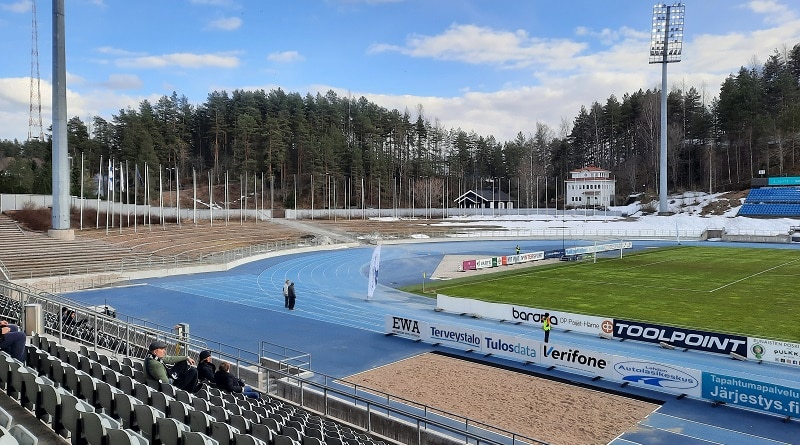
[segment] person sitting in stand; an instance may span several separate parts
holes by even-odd
[[[200,352],[199,357],[199,361],[197,366],[198,374],[198,378],[200,382],[208,384],[211,386],[216,387],[215,377],[216,367],[212,360],[211,351],[205,350]]]
[[[27,338],[25,333],[19,329],[17,325],[8,323],[6,320],[0,320],[0,349],[4,351],[14,358],[24,363],[26,358],[25,347]]]
[[[62,322],[64,326],[82,326],[86,324],[88,320],[84,319],[78,321],[77,319],[76,312],[73,310],[63,306],[62,311]]]
[[[192,366],[196,363],[193,359],[187,356],[166,356],[167,343],[157,340],[150,344],[149,348],[149,352],[145,360],[144,368],[148,379],[156,380],[162,383],[168,383],[180,389],[191,392],[197,392],[202,386],[198,381],[198,370]],[[166,365],[172,365],[172,367],[168,370]]]
[[[253,398],[260,399],[261,397],[259,393],[249,386],[245,385],[243,381],[230,374],[230,364],[227,362],[222,362],[215,374],[215,380],[218,389],[229,392],[241,393],[248,397]]]

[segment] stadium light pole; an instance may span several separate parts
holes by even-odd
[[[653,9],[652,27],[651,34],[649,64],[662,63],[661,108],[660,137],[659,201],[659,214],[666,215],[668,211],[667,200],[667,64],[681,61],[684,26],[685,6],[679,2],[669,6],[663,3],[657,3]]]

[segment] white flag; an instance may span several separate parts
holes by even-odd
[[[109,195],[113,194],[114,188],[114,169],[112,160],[109,159],[108,170],[108,187]]]
[[[126,190],[125,184],[126,182],[126,175],[122,168],[122,165],[120,161],[119,168],[119,172],[120,180],[119,178],[120,186],[120,192],[125,192]]]
[[[367,292],[368,296],[367,300],[371,299],[374,293],[377,283],[379,271],[381,244],[378,244],[373,252],[369,271],[368,288]]]

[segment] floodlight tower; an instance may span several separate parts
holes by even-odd
[[[662,3],[656,4],[653,9],[649,64],[660,63],[662,66],[660,148],[659,193],[659,213],[663,215],[668,213],[667,198],[667,63],[680,62],[684,28],[685,6],[679,2],[669,6]]]
[[[52,40],[53,44],[52,67],[53,76],[52,107],[52,187],[53,191],[52,204],[52,227],[47,233],[52,237],[62,239],[74,239],[74,232],[70,227],[69,165],[68,159],[67,116],[66,85],[66,64],[64,0],[53,0],[52,24],[53,30]]]

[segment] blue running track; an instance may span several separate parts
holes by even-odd
[[[441,351],[530,373],[573,381],[635,396],[659,399],[665,401],[659,409],[611,443],[615,445],[646,444],[774,444],[800,444],[800,422],[724,406],[712,407],[709,403],[671,396],[629,386],[623,388],[612,382],[592,382],[586,377],[490,357],[475,357],[468,353],[384,335],[384,316],[388,314],[468,326],[482,330],[540,339],[540,331],[521,325],[435,312],[435,300],[398,291],[396,287],[421,282],[424,272],[429,278],[445,254],[470,254],[478,257],[513,253],[516,243],[525,251],[560,249],[563,241],[520,241],[514,240],[383,245],[378,287],[372,300],[366,301],[367,273],[373,246],[289,255],[256,261],[224,272],[141,280],[124,287],[77,292],[68,296],[89,305],[108,303],[121,313],[170,327],[180,322],[189,323],[191,333],[250,351],[258,351],[261,340],[311,353],[313,371],[335,377],[343,377],[425,352]],[[800,388],[800,370],[779,366],[736,361],[705,353],[672,351],[641,343],[612,341],[578,333],[556,331],[559,341],[599,351],[720,372],[730,375],[772,381],[788,381]],[[297,305],[294,311],[285,310],[282,292],[283,281],[288,278],[296,283]],[[634,241],[636,250],[675,243],[661,241]],[[796,248],[790,245],[770,245],[769,248]],[[706,246],[725,245],[721,243],[702,243]]]

